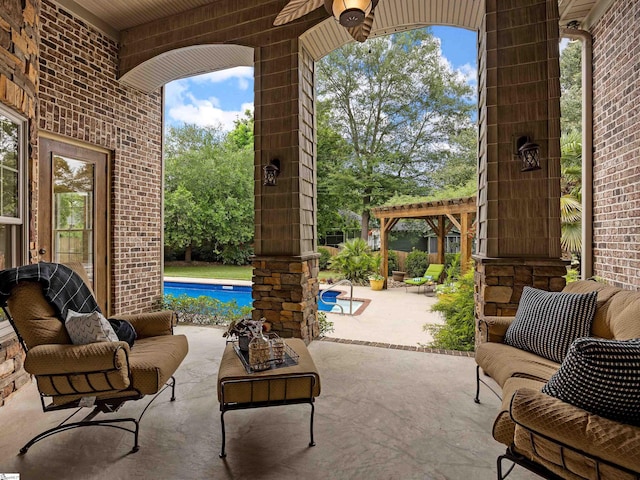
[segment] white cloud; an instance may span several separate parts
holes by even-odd
[[[246,92],[249,88],[253,79],[253,67],[236,67],[230,69],[213,72],[206,74],[179,80],[167,84],[165,88],[165,101],[167,116],[170,123],[179,122],[194,124],[201,126],[219,126],[226,131],[232,130],[235,121],[243,117],[246,110],[253,111],[254,107],[253,102],[243,102],[238,110],[222,110],[220,99],[212,95],[205,98],[197,98],[195,91],[202,91],[202,83],[219,83],[234,79],[238,81],[237,89]],[[196,90],[195,85],[201,85]]]
[[[190,102],[173,106],[168,109],[168,115],[175,121],[204,126],[219,126],[226,131],[233,129],[235,121],[243,117],[244,113],[247,109],[253,111],[253,103],[243,103],[239,111],[233,111],[223,110],[217,106],[220,104],[214,96],[204,100],[195,99],[191,95]]]
[[[458,76],[466,83],[475,89],[477,86],[478,75],[477,68],[473,65],[466,63],[456,69]]]

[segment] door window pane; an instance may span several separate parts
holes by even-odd
[[[84,265],[90,280],[93,281],[94,231],[93,221],[94,203],[94,164],[58,155],[53,155],[53,232],[53,261],[57,263],[80,262]]]

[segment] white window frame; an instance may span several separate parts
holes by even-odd
[[[18,125],[18,150],[19,154],[18,163],[18,211],[16,217],[12,217],[0,216],[0,224],[14,226],[17,228],[11,229],[12,241],[12,250],[6,264],[7,268],[26,264],[28,260],[27,254],[28,250],[28,236],[27,227],[28,223],[26,219],[28,218],[26,193],[28,189],[27,167],[29,143],[28,138],[28,120],[1,104],[0,105],[0,114]],[[12,327],[8,321],[0,319],[0,340],[4,339],[14,334]],[[17,239],[21,236],[21,241]]]

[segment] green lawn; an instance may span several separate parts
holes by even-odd
[[[216,264],[208,265],[180,266],[165,266],[164,271],[164,276],[177,277],[208,278],[214,279],[252,280],[252,274],[253,270],[251,266],[220,265]],[[322,280],[329,278],[336,279],[340,277],[334,272],[328,271],[321,271],[318,277]]]

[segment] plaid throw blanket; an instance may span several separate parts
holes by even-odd
[[[66,317],[68,310],[84,313],[88,313],[100,310],[94,297],[79,275],[67,266],[61,264],[41,262],[37,264],[22,266],[15,268],[0,271],[0,306],[6,306],[12,288],[22,281],[36,281],[42,284],[44,296],[55,308],[63,321]]]

